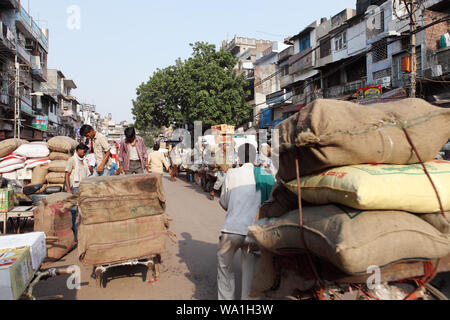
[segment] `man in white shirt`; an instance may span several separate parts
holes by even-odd
[[[228,170],[222,189],[220,203],[227,213],[220,240],[218,252],[218,296],[219,300],[235,300],[235,277],[232,268],[233,258],[237,250],[241,249],[242,265],[242,300],[249,300],[249,296],[256,259],[254,255],[248,252],[245,247],[245,240],[248,233],[248,227],[252,225],[257,215],[258,210],[261,204],[261,191],[257,190],[253,163],[256,161],[256,150],[251,144],[245,144],[239,148],[238,154],[241,167]]]

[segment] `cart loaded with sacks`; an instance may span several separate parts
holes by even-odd
[[[450,137],[450,110],[433,106],[421,99],[405,99],[400,101],[363,106],[348,102],[329,100],[318,100],[308,105],[297,114],[277,126],[280,131],[279,170],[277,180],[270,199],[261,206],[257,220],[249,229],[249,237],[256,245],[253,250],[261,255],[254,275],[251,296],[256,297],[263,295],[269,298],[317,299],[321,300],[334,299],[398,300],[421,299],[448,299],[431,282],[446,273],[438,287],[448,290],[448,273],[450,269],[450,162],[434,160]]]
[[[78,241],[79,259],[84,264],[93,266],[93,273],[92,277],[96,279],[97,286],[106,285],[107,271],[112,268],[123,266],[135,267],[141,265],[145,266],[147,271],[151,271],[152,277],[149,282],[155,282],[159,276],[159,265],[166,246],[166,236],[175,242],[177,237],[169,230],[170,218],[165,214],[166,203],[160,175],[152,174],[111,177],[100,177],[86,180],[81,183],[78,193],[75,197],[81,219],[78,231]],[[144,272],[146,278],[148,272]]]

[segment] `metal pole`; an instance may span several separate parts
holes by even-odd
[[[15,60],[15,86],[14,103],[15,107],[14,114],[14,138],[21,138],[20,131],[20,113],[19,92],[19,84],[20,70],[20,66],[18,62],[18,58],[16,53]]]
[[[416,88],[417,68],[417,64],[416,43],[416,34],[415,32],[417,28],[416,21],[416,15],[415,15],[417,7],[416,0],[410,0],[410,20],[411,42],[411,80],[410,97],[415,99],[416,95]]]

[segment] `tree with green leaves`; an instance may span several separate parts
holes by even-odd
[[[194,121],[202,121],[205,126],[221,124],[239,125],[251,116],[252,108],[246,104],[246,97],[250,94],[249,83],[245,80],[243,75],[238,75],[234,69],[238,60],[229,52],[222,50],[217,51],[215,45],[198,42],[191,45],[193,52],[191,57],[184,61],[178,59],[175,64],[164,69],[158,69],[148,81],[137,88],[137,98],[133,102],[133,113],[136,119],[136,127],[141,130],[145,128],[167,126],[171,124],[178,126],[185,124],[193,125]]]

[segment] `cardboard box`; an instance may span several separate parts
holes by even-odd
[[[13,248],[20,247],[30,247],[30,253],[32,261],[32,266],[34,271],[38,271],[40,267],[47,255],[46,237],[44,232],[34,232],[32,233],[15,235],[11,235],[5,236],[0,237],[0,250],[3,249]]]
[[[14,191],[11,189],[0,189],[0,213],[10,212],[9,211],[14,208]]]
[[[31,169],[27,169],[23,168],[25,169],[17,170],[17,180],[30,180],[32,179],[33,171]]]
[[[32,269],[32,265],[30,253],[30,248],[26,247],[25,248],[7,249],[0,249],[0,300],[18,300],[24,292],[34,276],[34,273]]]

